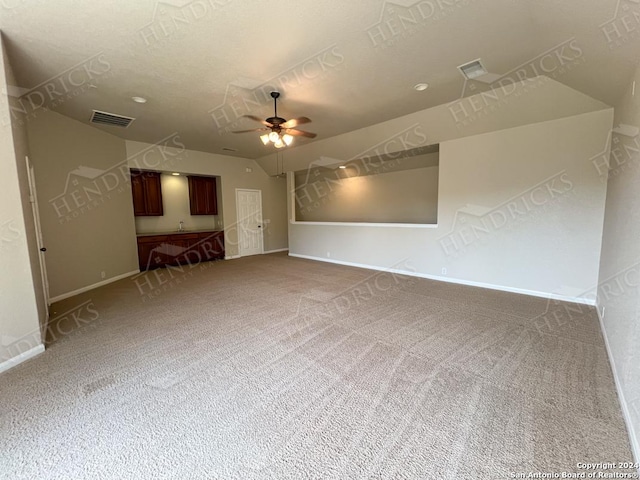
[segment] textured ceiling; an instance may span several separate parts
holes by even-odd
[[[87,124],[92,108],[137,118],[128,129],[107,126],[98,128],[128,139],[154,143],[176,133],[189,149],[228,154],[224,147],[238,150],[232,154],[256,159],[270,152],[253,133],[232,134],[227,131],[260,126],[240,116],[251,113],[265,118],[273,113],[268,91],[282,91],[279,114],[287,118],[305,115],[314,121],[304,129],[318,133],[319,140],[464,97],[499,84],[542,74],[611,105],[622,93],[640,56],[640,4],[639,0],[415,0],[344,2],[325,0],[207,0],[155,2],[150,0],[95,2],[24,0],[7,0],[0,3],[0,23],[19,88],[8,93],[22,96],[25,111],[35,114],[41,105]],[[455,66],[480,57],[492,75],[466,83]],[[431,86],[420,93],[411,87],[421,81]],[[149,100],[143,106],[130,100],[136,94]],[[297,138],[296,145],[313,141]]]

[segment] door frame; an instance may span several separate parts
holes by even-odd
[[[46,308],[46,323],[49,319],[49,312],[50,298],[48,277],[45,258],[45,252],[41,250],[44,246],[38,203],[34,168],[28,156],[25,156],[26,167],[29,187],[29,201],[31,205],[35,229],[37,245],[39,257],[39,262],[43,292]]]
[[[260,249],[259,255],[264,253],[264,227],[262,201],[262,191],[258,189],[240,188],[235,188],[236,196],[236,216],[237,226],[236,230],[238,235],[237,241],[238,249],[238,256],[242,257],[243,255],[241,251],[241,241],[240,237],[241,233],[241,222],[239,204],[239,192],[257,192],[259,195],[260,216],[259,221],[260,239],[259,237]]]

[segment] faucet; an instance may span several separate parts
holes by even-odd
[[[178,231],[180,232],[184,231],[184,223],[185,222],[181,221],[179,223]]]

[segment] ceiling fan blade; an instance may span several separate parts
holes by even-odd
[[[244,133],[260,131],[266,131],[271,129],[264,127],[263,128],[249,129],[247,130],[233,131],[230,133]]]
[[[286,133],[295,136],[303,136],[309,138],[314,138],[318,135],[317,134],[299,130],[295,129],[288,128],[283,130],[285,134]]]
[[[260,118],[256,116],[250,115],[243,115],[243,117],[248,118],[261,123],[264,125],[269,126],[271,126],[271,124]]]
[[[305,117],[297,117],[299,118],[292,119],[280,125],[283,128],[293,128],[299,125],[309,123],[312,121],[309,118]]]

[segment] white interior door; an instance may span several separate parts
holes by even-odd
[[[28,157],[25,157],[29,184],[29,191],[30,195],[29,199],[31,204],[34,221],[39,252],[40,254],[39,262],[44,295],[45,297],[45,305],[49,306],[49,287],[45,259],[45,255],[46,249],[43,243],[43,239],[38,207],[37,194],[35,184],[35,175],[33,166]],[[47,310],[47,321],[48,319],[48,308]]]
[[[236,189],[236,197],[238,234],[239,256],[245,256],[254,255],[263,253],[263,234],[262,213],[261,190]]]

